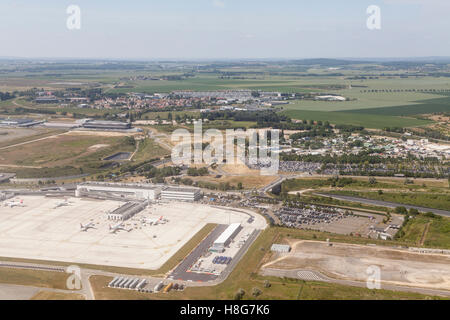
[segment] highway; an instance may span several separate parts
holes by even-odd
[[[340,200],[355,202],[363,203],[364,204],[381,206],[385,207],[394,208],[402,206],[408,209],[414,208],[422,212],[431,212],[437,215],[443,216],[450,217],[450,211],[443,210],[416,206],[392,202],[377,200],[368,199],[359,197],[351,196],[340,195],[328,194],[316,193],[320,196],[329,197]]]

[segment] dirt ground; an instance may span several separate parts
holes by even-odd
[[[83,130],[81,131],[71,131],[66,134],[69,135],[80,135],[97,136],[110,137],[114,137],[133,136],[142,135],[141,133],[131,132],[130,133],[126,132],[122,132],[102,131],[91,131]]]
[[[293,270],[298,269],[318,271],[332,278],[347,280],[366,281],[368,277],[367,269],[371,266],[379,266],[381,271],[381,283],[438,289],[450,290],[450,256],[446,255],[414,253],[407,250],[377,246],[369,246],[339,243],[333,243],[329,247],[326,242],[310,241],[291,241],[292,251],[288,254],[276,255],[272,261],[265,264],[262,268],[269,268]]]
[[[29,137],[40,134],[44,133],[48,130],[42,129],[32,129],[26,128],[28,129],[18,128],[12,128],[0,127],[0,143],[11,141],[22,138]]]
[[[277,178],[273,176],[247,175],[242,175],[240,176],[223,176],[219,178],[215,178],[214,176],[190,177],[193,181],[203,181],[217,183],[224,183],[228,182],[232,185],[237,185],[240,181],[246,189],[259,188],[267,185],[274,181]]]

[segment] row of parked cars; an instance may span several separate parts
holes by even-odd
[[[212,264],[229,264],[231,262],[232,258],[230,257],[220,256],[218,256],[214,258],[212,262],[214,263]]]

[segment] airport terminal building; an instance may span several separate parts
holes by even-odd
[[[77,186],[76,197],[93,195],[92,196],[104,195],[116,197],[120,197],[129,199],[153,201],[159,198],[161,192],[160,188],[153,185],[147,184],[140,184],[138,185],[130,184],[108,183],[92,182],[87,182],[89,183],[84,183]]]
[[[88,182],[77,185],[76,196],[80,197],[84,196],[89,197],[105,197],[122,198],[126,200],[151,201],[160,200],[196,201],[200,199],[202,195],[200,189],[196,188],[170,187],[161,185],[145,184],[125,184],[115,183],[93,182]]]
[[[201,193],[200,189],[192,188],[183,188],[173,187],[169,187],[164,189],[161,191],[161,199],[164,200],[169,200],[190,201],[196,201],[200,199],[201,197]]]

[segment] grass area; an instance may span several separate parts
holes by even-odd
[[[66,131],[62,130],[57,130],[44,129],[40,130],[36,130],[36,134],[29,135],[10,140],[5,140],[0,142],[0,148],[6,147],[35,140],[40,139],[51,136],[63,133]],[[32,129],[21,129],[24,130],[34,130]],[[12,135],[11,132],[10,135]]]
[[[383,115],[404,116],[428,113],[449,112],[450,110],[450,96],[446,95],[444,97],[438,98],[423,100],[418,104],[397,106],[386,108],[371,108],[356,110],[351,111],[354,113],[362,113]]]
[[[61,272],[40,271],[36,270],[20,269],[0,268],[0,283],[40,287],[50,288],[57,289],[66,289],[66,282],[68,274]]]
[[[409,192],[405,193],[401,192],[383,192],[381,195],[377,192],[355,191],[345,190],[336,190],[332,192],[337,194],[361,197],[364,198],[398,203],[401,204],[411,205],[444,210],[448,210],[450,207],[450,193],[422,192]]]
[[[69,293],[57,292],[43,291],[41,291],[31,298],[31,300],[85,300],[84,296],[80,294]]]
[[[97,299],[183,299],[204,300],[213,299],[224,300],[233,299],[236,292],[242,288],[246,293],[243,299],[259,299],[263,300],[280,299],[365,299],[429,299],[434,297],[414,293],[389,291],[385,290],[371,290],[362,288],[315,282],[306,282],[298,280],[272,277],[265,277],[258,275],[258,271],[263,262],[270,256],[270,247],[273,242],[280,242],[284,238],[325,240],[329,237],[332,242],[346,242],[363,244],[374,243],[381,245],[398,245],[400,242],[373,240],[369,239],[302,230],[274,227],[264,231],[251,247],[248,252],[238,264],[230,276],[222,283],[216,286],[196,287],[190,287],[182,292],[176,292],[152,294],[145,294],[120,290],[114,290],[106,287],[111,277],[91,277],[91,282]],[[251,295],[253,288],[259,288],[263,293],[256,298]],[[271,288],[264,288],[264,280],[269,280]],[[302,289],[299,297],[300,287]]]
[[[42,140],[23,145],[2,150],[1,153],[0,164],[17,166],[19,168],[12,168],[19,178],[51,177],[55,177],[88,173],[97,173],[104,162],[102,159],[107,156],[119,152],[134,152],[135,146],[129,143],[128,137],[109,137],[97,135],[70,135],[70,134]]]
[[[242,183],[244,189],[248,189],[259,188],[265,186],[274,181],[277,178],[273,176],[249,175],[247,176],[241,175],[243,176],[221,176],[219,179],[214,176],[192,177],[188,177],[194,181],[212,183],[218,184],[223,183],[228,183],[231,185],[236,187],[240,183]]]
[[[357,110],[363,112],[375,108],[388,110],[394,107],[401,106],[419,104],[423,101],[427,101],[427,99],[440,98],[440,96],[436,94],[434,95],[426,93],[412,92],[395,92],[387,93],[383,92],[371,93],[372,92],[364,93],[353,90],[343,90],[334,92],[350,99],[350,101],[341,101],[343,102],[328,101],[298,100],[286,106],[286,109],[293,110],[326,111],[352,112]]]
[[[421,214],[409,220],[408,223],[403,227],[404,235],[399,240],[415,246],[420,246],[420,242],[423,241],[423,245],[427,247],[433,247],[446,249],[450,249],[450,218],[444,217],[429,217],[423,214]]]
[[[305,178],[300,179],[288,179],[283,182],[283,190],[287,191],[287,192],[300,190],[304,189],[330,187],[332,183],[329,179]],[[378,180],[374,183],[370,183],[368,178],[351,178],[351,182],[342,187],[347,188],[361,188],[384,189],[397,189],[403,185],[400,183]],[[411,186],[415,188],[421,188],[417,185]]]
[[[257,78],[249,79],[219,79],[217,75],[201,75],[183,80],[171,81],[163,80],[129,81],[126,83],[126,87],[111,89],[110,92],[121,93],[136,92],[147,93],[151,94],[161,92],[170,92],[178,90],[208,91],[217,90],[244,89],[289,92],[303,92],[307,91],[304,87],[308,85],[308,82],[302,79],[291,79],[284,77],[267,77],[261,76]]]
[[[171,152],[163,148],[153,140],[148,138],[145,139],[140,141],[139,144],[139,148],[132,160],[135,162],[140,162],[150,160],[148,159],[160,158],[169,154]]]
[[[299,110],[287,110],[282,112],[284,114],[294,119],[305,120],[328,121],[333,124],[343,124],[361,126],[368,128],[381,129],[388,127],[414,127],[428,125],[432,123],[431,121],[418,119],[383,115],[376,115],[360,113],[344,112],[331,112],[321,111]]]

